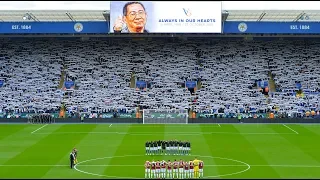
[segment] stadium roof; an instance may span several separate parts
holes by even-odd
[[[6,22],[39,21],[37,22],[46,21],[59,21],[57,22],[66,21],[109,21],[109,17],[110,11],[96,10],[35,10],[31,11],[19,10],[2,10],[0,13],[0,21]],[[282,10],[265,10],[267,11],[259,10],[232,10],[223,12],[229,15],[226,17],[226,21],[271,21],[284,22],[307,21],[320,21],[320,10]]]
[[[303,10],[305,11],[299,10],[265,10],[267,11],[259,10],[234,10],[230,11],[226,11],[229,13],[227,20],[228,21],[267,21],[286,22],[307,21],[320,21],[320,10]]]
[[[18,10],[11,11],[13,10],[9,11],[0,11],[0,21],[5,22],[11,22],[34,21],[38,22],[49,21],[59,21],[57,22],[66,21],[108,21],[109,19],[109,11],[97,10],[70,10],[72,11],[64,10],[36,10],[32,11]]]

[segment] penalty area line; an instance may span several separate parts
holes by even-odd
[[[44,125],[32,132],[30,133],[32,134],[43,128],[49,124],[46,124]]]
[[[284,124],[282,125],[284,126],[290,130],[297,134],[299,134],[299,133],[291,128]]]

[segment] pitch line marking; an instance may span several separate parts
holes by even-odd
[[[32,132],[30,133],[32,134],[43,128],[49,124],[46,124],[44,125]]]
[[[218,125],[220,127],[221,127],[219,123]]]
[[[280,164],[276,165],[250,165],[250,167],[279,167],[296,168],[320,168],[320,165],[283,165]],[[0,165],[0,167],[70,167],[70,165],[64,165],[60,164],[52,165],[37,165],[31,164],[29,165],[25,164],[23,165]],[[107,166],[114,167],[144,167],[144,165],[115,165],[101,164],[93,165],[95,164],[91,164],[89,165],[79,165],[77,166],[86,167],[109,167]],[[224,164],[222,165],[204,165],[207,167],[245,167],[248,165],[237,165],[233,164],[227,165],[228,164]]]
[[[200,133],[194,132],[196,133],[175,132],[165,132],[166,133],[164,134],[173,135],[199,135],[208,134],[206,135],[215,134],[226,134],[245,135],[276,135],[285,134],[292,135],[296,133],[245,133],[227,132],[208,132]],[[51,133],[34,133],[37,134],[110,134],[129,135],[145,135],[147,136],[152,135],[163,134],[164,132],[151,132],[137,133],[119,132],[53,132]]]
[[[93,173],[80,170],[76,167],[83,163],[92,161],[104,159],[108,159],[116,157],[141,157],[145,155],[126,155],[124,156],[118,156],[110,157],[106,157],[91,159],[80,162],[74,166],[74,169],[80,172],[91,175],[103,177],[109,177],[127,179],[127,178],[136,179],[140,179],[138,178],[126,177],[110,176],[106,175],[98,174]],[[236,162],[242,164],[242,166],[247,167],[247,168],[241,171],[236,172],[232,173],[219,175],[213,176],[207,176],[206,178],[218,177],[229,176],[246,172],[247,171],[250,169],[250,165],[244,162],[237,160],[226,158],[219,157],[207,156],[194,155],[194,156],[210,158],[215,159],[221,159]],[[138,166],[142,166],[144,165],[140,165]]]
[[[287,126],[288,125],[283,124],[283,126],[284,126],[297,134],[300,134],[298,132]]]
[[[167,127],[171,128],[169,127],[197,127],[203,125],[207,126],[218,127],[215,125],[217,125],[216,123],[212,123],[196,124],[172,124],[174,123],[168,124],[153,124],[149,123],[151,124],[141,124],[143,125],[139,124],[116,124],[121,127],[122,126],[140,127]]]
[[[112,125],[111,123],[109,126],[109,129]]]
[[[138,128],[143,127],[147,128],[145,127],[152,128],[162,127],[171,128],[180,128],[195,127],[199,127],[198,123],[197,125],[193,124],[183,124],[179,126],[180,125],[169,125],[171,124],[162,125],[162,126],[158,124],[153,124],[155,125],[151,124],[142,125],[128,124],[116,124],[113,126],[118,127],[129,127]],[[203,124],[207,127],[214,127],[218,128],[220,126],[216,124]]]

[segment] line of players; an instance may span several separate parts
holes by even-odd
[[[191,151],[191,143],[187,141],[170,140],[168,141],[159,140],[157,141],[147,141],[145,145],[146,151],[146,155],[190,155]]]
[[[186,179],[203,178],[203,165],[204,165],[203,161],[195,159],[194,161],[190,160],[189,162],[181,160],[179,161],[174,160],[172,163],[169,159],[167,162],[163,160],[164,161],[151,161],[153,162],[147,161],[145,163],[145,178],[148,179]]]

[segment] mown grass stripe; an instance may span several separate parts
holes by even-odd
[[[101,160],[89,162],[79,166],[80,169],[99,174],[112,175],[120,177],[144,177],[144,170],[143,165],[145,160],[180,159],[184,156],[144,156],[145,150],[144,144],[146,140],[170,139],[191,140],[194,154],[183,159],[193,159],[195,154],[209,156],[204,158],[209,166],[205,166],[205,176],[210,176],[218,174],[229,174],[243,169],[247,167],[235,162],[216,159],[210,163],[210,156],[227,158],[242,161],[252,165],[250,170],[236,175],[226,176],[221,178],[315,178],[320,177],[319,164],[317,148],[317,144],[320,134],[319,126],[286,124],[300,134],[294,133],[281,124],[249,124],[238,124],[234,125],[223,124],[220,128],[206,125],[182,126],[172,125],[158,125],[154,127],[139,125],[123,125],[114,124],[109,128],[109,124],[76,124],[61,125],[53,124],[46,127],[33,134],[30,133],[43,125],[26,125],[20,130],[15,129],[17,125],[0,125],[0,134],[7,134],[0,142],[0,178],[102,178],[97,176],[88,175],[69,169],[69,153],[74,146],[78,148],[80,161],[102,157],[114,157],[110,160]],[[32,167],[36,165],[54,165],[51,167]],[[116,135],[108,132],[125,132]],[[138,165],[135,167],[123,167],[126,165]],[[100,165],[113,166],[107,169]],[[136,155],[135,157],[125,156],[131,154]],[[146,135],[139,135],[142,133],[150,133]],[[195,134],[187,135],[190,131]],[[95,132],[107,132],[105,133],[93,133]],[[19,164],[24,165],[19,168]],[[175,132],[183,132],[178,134]]]
[[[80,163],[89,159],[93,159],[108,156],[112,157],[120,142],[122,142],[118,140],[122,137],[117,135],[117,138],[110,138],[110,134],[92,134],[90,133],[74,146],[79,150],[78,162]],[[62,173],[64,178],[97,178],[91,175],[84,174],[74,170],[71,170],[68,163],[67,158],[63,157],[58,164],[66,164],[66,168],[56,167],[52,168],[41,178],[60,178]],[[104,171],[105,167],[90,167],[91,163],[100,164],[98,163],[109,165],[107,161],[94,161],[90,163],[84,163],[83,166],[78,169],[82,169],[97,173],[100,173]],[[90,131],[92,132],[99,131],[110,131],[111,129],[107,126],[103,124],[100,124]],[[72,131],[77,131],[80,125],[73,125],[68,128]]]
[[[27,127],[26,125],[14,125],[16,126],[10,125],[0,125],[0,143],[2,139],[6,138],[11,135],[16,133]]]
[[[238,132],[239,134],[238,136],[232,136],[224,135],[220,136],[219,147],[225,149],[225,151],[218,151],[218,153],[225,152],[221,155],[226,155],[230,158],[238,160],[245,162],[249,164],[268,164],[264,157],[260,155],[256,148],[247,138],[248,136],[240,134],[243,133],[237,128],[241,128],[241,126],[227,125],[227,129],[232,132]],[[271,167],[266,167],[262,169],[251,167],[250,170],[240,174],[233,175],[232,178],[265,178],[270,177],[277,178],[281,176]],[[251,131],[255,132],[258,130],[254,127],[253,126],[251,130],[247,129],[244,131]],[[269,138],[265,136],[261,138],[262,142],[264,138]],[[260,130],[264,132],[268,132],[267,130],[265,131],[262,129]],[[260,136],[255,137],[259,138]],[[264,172],[268,172],[267,174]]]
[[[155,140],[163,140],[165,135],[165,125],[160,126],[153,130],[159,132],[163,132],[158,134],[147,136],[134,136],[129,133],[137,133],[141,132],[150,131],[150,129],[139,126],[131,125],[128,129],[121,142],[118,148],[114,154],[114,156],[119,156],[110,159],[110,164],[117,164],[121,163],[130,164],[144,164],[145,160],[149,159],[152,160],[162,159],[162,156],[151,156],[145,157],[145,142]],[[111,176],[126,177],[139,177],[144,178],[144,169],[137,167],[130,168],[130,170],[123,174],[123,168],[119,167],[106,167],[103,174]],[[118,157],[121,156],[125,156],[128,155],[137,155],[139,156],[127,157]],[[120,125],[118,131],[121,128]],[[115,128],[116,126],[111,127]]]
[[[19,154],[5,163],[9,165],[12,164],[17,164],[23,162],[26,164],[58,164],[60,159],[64,157],[66,158],[66,161],[68,161],[69,155],[73,147],[88,134],[75,134],[65,135],[51,134],[41,139],[35,144],[29,147]],[[22,177],[25,172],[25,168],[11,168],[3,167],[1,173],[1,177],[7,178],[15,176],[16,178]],[[37,173],[28,173],[24,176],[30,178],[39,178],[46,174],[52,167],[43,167],[39,168]],[[90,131],[96,127],[96,125],[89,125],[85,126],[79,127],[82,131]],[[70,129],[70,125],[63,125],[53,132],[65,131]],[[36,171],[37,169],[30,167],[27,171]],[[29,132],[30,136],[34,136]],[[28,138],[28,136],[25,137]]]
[[[4,138],[0,140],[0,164],[4,164],[11,159],[20,154],[24,152],[26,149],[35,144],[40,140],[49,135],[47,134],[45,135],[41,135],[33,136],[29,133],[32,131],[36,128],[40,126],[38,125],[23,125],[24,128],[21,129],[15,133],[13,133]],[[16,128],[17,126],[18,125],[13,125],[10,127]],[[56,129],[60,126],[55,126],[54,129]],[[1,176],[1,171],[0,173],[0,178]]]
[[[195,154],[199,154],[203,156],[209,156],[216,157],[217,155],[215,152],[214,146],[217,145],[214,138],[212,138],[211,134],[204,134],[207,133],[221,131],[221,129],[217,129],[216,126],[213,126],[199,125],[198,130],[200,132],[205,133],[200,136],[196,137],[197,141],[193,143],[193,153]],[[205,171],[204,172],[204,176],[216,176],[221,175],[220,169],[217,167],[207,167]],[[204,161],[205,166],[206,164],[219,165],[214,158],[208,158],[196,157],[192,159],[196,158],[201,160]]]
[[[293,137],[283,134],[278,134],[292,144],[294,147],[299,149],[306,155],[307,155],[313,159],[314,161],[313,163],[318,162],[316,163],[320,163],[319,148],[318,142],[320,138],[320,135],[313,132],[308,129],[302,125],[291,125],[290,127],[294,128],[295,130],[299,132],[299,135]],[[281,131],[280,129],[275,127],[271,127],[275,132],[279,132],[280,133]],[[301,157],[302,155],[303,154],[298,155]],[[306,157],[302,159],[306,160]],[[320,132],[320,126],[318,129],[319,129]],[[308,163],[312,163],[313,162],[310,162]]]

